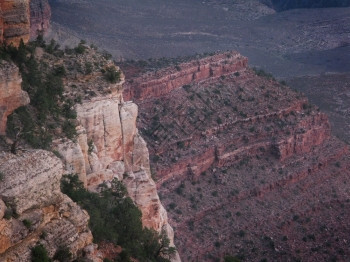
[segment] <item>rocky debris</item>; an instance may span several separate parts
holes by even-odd
[[[48,0],[31,0],[30,3],[30,38],[34,40],[37,36],[39,32],[43,33],[47,31],[50,25],[51,13],[51,9]]]
[[[0,168],[3,178],[0,182],[0,197],[5,202],[6,206],[5,216],[0,215],[0,261],[29,261],[31,254],[31,248],[38,244],[42,244],[47,249],[51,258],[59,248],[63,246],[68,247],[73,256],[81,255],[82,249],[92,243],[92,235],[88,227],[88,222],[89,218],[88,214],[69,198],[60,192],[60,180],[63,173],[63,166],[60,160],[51,153],[43,150],[32,150],[34,151],[23,152],[16,155],[1,153],[0,160]],[[3,210],[3,204],[0,209]]]
[[[22,79],[19,73],[19,69],[13,64],[4,60],[0,61],[0,135],[4,135],[6,130],[7,117],[17,108],[21,106],[25,105],[29,103],[29,97],[27,93],[21,89],[21,85]]]
[[[30,19],[29,0],[11,0],[7,1],[0,1],[0,30],[1,28],[0,42],[13,43],[13,45],[18,46],[22,38],[25,44],[29,41],[30,33]]]

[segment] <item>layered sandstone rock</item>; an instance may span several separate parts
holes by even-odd
[[[63,166],[61,161],[50,152],[40,150],[36,150],[15,155],[5,153],[1,153],[0,158],[0,168],[3,178],[0,182],[0,198],[5,202],[7,213],[6,218],[1,216],[0,223],[0,260],[8,262],[23,261],[29,261],[31,254],[31,248],[38,244],[44,245],[48,251],[49,255],[53,256],[58,249],[62,246],[67,246],[75,257],[80,254],[84,248],[92,243],[92,235],[88,227],[88,214],[69,198],[60,192],[60,182],[63,172]],[[17,215],[11,218],[11,214]],[[3,210],[3,204],[0,209]]]
[[[29,103],[29,97],[27,93],[21,90],[21,86],[22,78],[20,77],[18,68],[14,64],[4,61],[0,61],[0,135],[4,135],[6,130],[7,117],[17,108],[21,106],[25,105]]]
[[[51,9],[48,0],[31,0],[30,3],[30,38],[34,40],[37,36],[39,32],[45,32],[48,30],[50,23],[51,13]]]
[[[1,13],[0,22],[0,26],[1,32],[0,41],[5,42],[9,44],[12,43],[16,46],[18,46],[22,38],[25,44],[28,42],[30,37],[30,19],[29,0],[5,0],[0,2],[0,15]]]

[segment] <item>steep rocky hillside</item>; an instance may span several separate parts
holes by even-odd
[[[286,86],[277,82],[269,75],[262,71],[249,69],[246,58],[232,52],[192,61],[165,69],[147,73],[128,80],[126,87],[131,97],[139,106],[140,115],[138,126],[149,145],[152,165],[157,178],[157,185],[176,232],[175,242],[184,261],[218,261],[229,253],[244,261],[345,261],[350,255],[348,248],[350,227],[349,218],[350,194],[348,184],[350,161],[348,146],[332,136],[327,116],[309,102],[303,94],[293,91]]]

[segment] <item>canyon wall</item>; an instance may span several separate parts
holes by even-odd
[[[19,74],[19,69],[13,64],[4,60],[0,61],[0,135],[4,135],[6,130],[7,117],[17,108],[21,106],[25,105],[29,103],[29,97],[27,93],[21,89],[21,84],[22,80]]]

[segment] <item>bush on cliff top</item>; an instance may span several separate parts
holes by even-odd
[[[89,213],[90,217],[89,226],[92,231],[95,242],[108,241],[123,247],[124,255],[130,256],[144,261],[169,261],[169,257],[175,252],[175,248],[169,247],[169,240],[164,232],[159,234],[153,230],[142,227],[141,217],[142,215],[140,211],[135,205],[127,193],[125,186],[119,180],[113,180],[111,188],[102,188],[101,193],[95,193],[87,191],[83,186],[77,175],[69,175],[62,178],[61,188],[62,192],[68,195],[72,200],[76,202]]]

